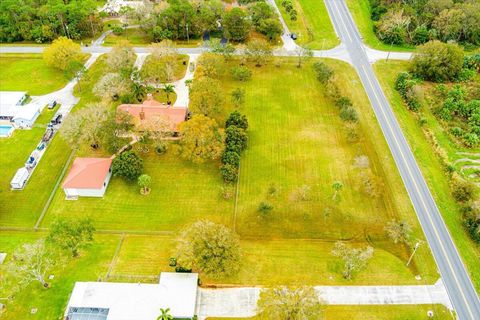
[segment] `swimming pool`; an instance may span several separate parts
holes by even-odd
[[[0,125],[0,137],[9,137],[13,131],[14,129],[14,127],[13,126],[5,125]]]

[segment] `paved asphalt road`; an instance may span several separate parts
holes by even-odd
[[[348,10],[344,0],[325,0],[332,21],[339,36],[349,52],[352,63],[357,70],[369,98],[387,141],[419,219],[436,261],[446,288],[455,310],[460,320],[468,319],[475,320],[480,320],[480,302],[467,272],[464,266],[419,168],[399,125],[368,60],[358,31]]]

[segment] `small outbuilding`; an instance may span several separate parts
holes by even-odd
[[[169,308],[171,316],[175,319],[193,319],[195,315],[198,284],[198,273],[161,273],[159,284],[134,283],[90,282],[77,282],[74,287],[65,314],[65,319],[72,320],[94,319],[111,320],[125,320],[129,319],[156,320],[160,314],[160,308],[165,309]]]
[[[29,175],[29,171],[24,167],[19,169],[18,169],[15,175],[12,179],[10,184],[12,189],[17,190],[22,190],[25,184],[28,179]]]
[[[21,107],[13,118],[12,121],[17,127],[22,128],[28,128],[32,127],[34,123],[40,114],[40,107],[36,104],[32,103]]]
[[[76,158],[62,186],[68,199],[76,199],[79,197],[103,197],[106,190],[112,174],[111,168],[112,160],[111,158]]]

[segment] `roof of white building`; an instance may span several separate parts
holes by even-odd
[[[13,118],[14,121],[18,119],[23,119],[29,121],[34,121],[37,115],[40,111],[40,106],[34,103],[32,103],[19,107],[18,110]]]
[[[18,91],[0,91],[0,116],[6,116],[11,117],[15,116],[19,109],[19,105],[22,100],[26,94],[26,92]]]
[[[162,273],[158,284],[123,283],[103,282],[77,282],[73,290],[67,307],[66,314],[68,314],[70,308],[103,308],[108,309],[108,313],[107,320],[156,320],[160,313],[160,308],[170,308],[171,315],[176,318],[192,318],[195,314],[198,274],[192,273]]]

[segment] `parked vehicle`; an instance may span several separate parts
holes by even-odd
[[[30,168],[34,168],[36,166],[37,162],[35,157],[34,156],[30,156],[25,164],[25,168],[30,169]]]
[[[53,136],[54,132],[53,128],[47,128],[47,129],[43,137],[42,136],[42,141],[44,142],[48,142]]]
[[[297,38],[298,38],[296,33],[291,33],[290,37],[292,38],[290,39],[297,40]]]
[[[52,124],[55,125],[60,124],[62,121],[62,114],[57,114],[51,121]]]
[[[47,106],[48,106],[48,109],[53,109],[57,104],[56,100],[51,100],[53,101],[49,102]]]
[[[18,169],[10,184],[12,189],[22,189],[24,186],[29,176],[29,171],[25,168],[21,168],[19,169]]]

